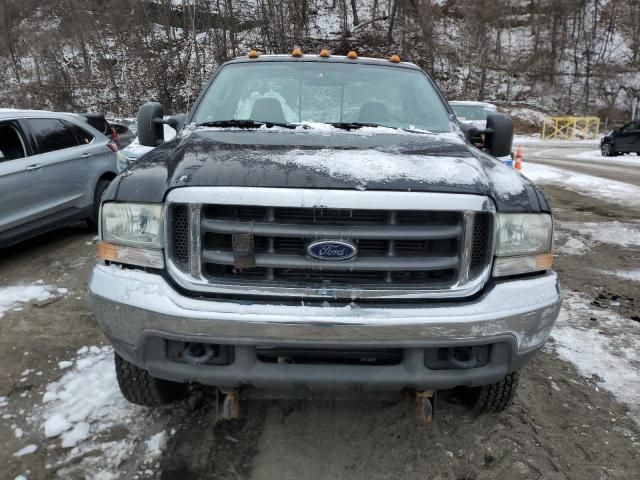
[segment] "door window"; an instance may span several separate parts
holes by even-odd
[[[0,125],[0,162],[22,158],[26,156],[25,144],[19,132],[14,125],[9,124]]]
[[[72,131],[78,142],[82,145],[91,143],[91,142],[95,137],[86,130],[80,126],[68,121],[62,120],[65,127]]]
[[[28,119],[27,121],[32,131],[41,154],[77,146],[79,143],[72,131],[64,125],[62,121],[55,119]]]

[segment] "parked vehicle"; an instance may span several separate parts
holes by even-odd
[[[497,112],[497,107],[490,103],[474,101],[451,101],[449,102],[457,118],[462,123],[471,124],[481,129],[485,129],[488,116]]]
[[[129,144],[129,145],[121,150],[120,149],[118,161],[118,173],[120,173],[128,168],[132,165],[143,155],[154,149],[155,147],[146,146],[140,144],[137,135]],[[163,125],[165,142],[172,139],[176,136],[176,130],[168,125]]]
[[[130,128],[126,125],[119,123],[109,122],[114,136],[116,137],[114,139],[118,145],[119,149],[121,150],[129,146],[136,137],[135,133],[132,132]]]
[[[215,386],[227,394],[224,412],[232,412],[240,395],[260,390],[298,396],[326,389],[415,391],[428,417],[434,391],[461,387],[469,403],[479,410],[502,411],[515,396],[519,370],[541,349],[559,313],[562,296],[552,265],[552,214],[541,189],[494,158],[511,152],[514,125],[508,116],[496,113],[487,116],[486,153],[474,148],[458,127],[452,110],[430,77],[412,63],[339,56],[260,56],[252,54],[223,64],[186,117],[164,119],[161,105],[152,102],[141,107],[137,126],[140,144],[154,147],[118,178],[103,196],[99,256],[89,287],[96,319],[114,346],[117,378],[124,397],[137,404],[156,407],[184,396],[189,382]],[[177,138],[164,142],[162,124],[181,125]]]
[[[122,149],[129,145],[135,136],[135,134],[125,125],[107,121],[103,114],[95,113],[82,113],[78,114],[83,118],[94,128],[106,136],[112,139],[118,147],[118,149]]]
[[[78,115],[40,111],[0,110],[0,190],[2,198],[0,202],[0,248],[4,247],[71,222],[85,219],[97,225],[98,211],[102,194],[116,174],[116,147],[111,140],[95,129]]]
[[[635,153],[640,156],[640,120],[635,120],[618,129],[614,129],[601,139],[601,152],[603,156],[615,156],[627,153]]]
[[[449,103],[454,111],[457,119],[460,123],[463,130],[467,135],[471,143],[477,148],[484,150],[486,146],[484,142],[485,138],[484,131],[487,126],[487,119],[489,115],[497,113],[497,107],[492,104],[484,102],[468,101],[450,101]],[[514,158],[513,151],[508,154],[498,158],[507,165],[512,166]]]

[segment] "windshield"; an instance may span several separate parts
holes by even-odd
[[[394,67],[316,62],[266,62],[251,64],[233,64],[225,66],[209,88],[194,114],[193,121],[198,124],[235,120],[249,120],[281,124],[286,123],[370,124],[394,128],[427,130],[433,132],[446,132],[451,130],[447,110],[437,91],[422,72]]]
[[[457,118],[462,121],[481,121],[486,120],[488,115],[496,111],[486,106],[480,105],[460,105],[452,104],[451,106],[455,113]]]

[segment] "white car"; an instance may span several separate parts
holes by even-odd
[[[493,113],[497,113],[497,107],[490,103],[474,101],[450,101],[449,103],[455,113],[457,118],[461,123],[472,124],[482,129],[486,128],[486,122],[487,116]]]
[[[117,163],[118,173],[121,173],[138,160],[141,156],[154,149],[154,147],[145,146],[140,144],[137,135],[134,140],[125,148],[118,152],[118,161]],[[176,130],[168,125],[163,125],[165,142],[172,139],[176,136]],[[128,126],[131,131],[138,132],[135,124]]]

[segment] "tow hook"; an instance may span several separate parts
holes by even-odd
[[[238,419],[240,415],[240,394],[238,390],[232,390],[224,393],[224,398],[222,404],[222,414],[221,416],[222,420],[229,420]]]
[[[432,390],[425,390],[427,391],[416,392],[416,400],[418,409],[418,413],[421,420],[426,424],[431,423],[435,412],[435,408],[437,392]]]

